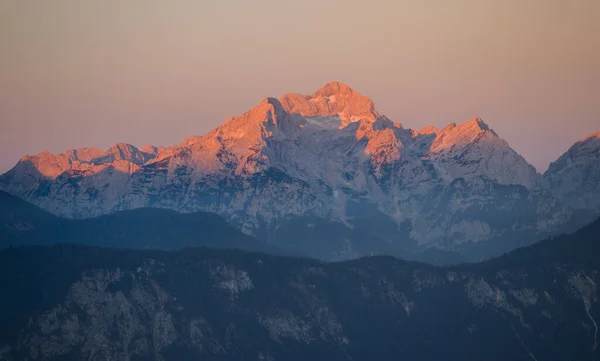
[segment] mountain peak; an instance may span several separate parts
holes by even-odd
[[[244,114],[242,117],[245,121],[254,122],[262,122],[266,120],[270,122],[277,123],[277,119],[285,116],[286,111],[279,100],[273,97],[269,97],[264,99],[252,109]]]
[[[115,154],[119,154],[119,156],[124,157],[133,153],[139,150],[138,149],[138,148],[130,144],[124,143],[116,143],[116,144],[109,148],[105,153]]]
[[[259,107],[264,107],[262,106],[272,107],[277,110],[279,110],[283,109],[282,105],[278,99],[273,97],[268,97],[264,99],[256,106]]]
[[[437,132],[438,130],[435,126],[429,125],[427,126],[426,126],[417,131],[415,131],[415,134],[433,134]]]
[[[364,120],[375,122],[380,116],[375,109],[374,104],[371,99],[357,92],[345,84],[338,82],[330,82],[311,95],[305,95],[290,93],[283,96],[280,101],[285,110],[289,113],[297,113],[307,117],[326,116],[336,116],[340,118],[340,126],[343,127],[353,122]]]
[[[450,124],[443,129],[438,131],[436,139],[430,148],[435,153],[443,151],[447,151],[455,147],[461,148],[472,143],[487,134],[488,139],[499,139],[498,135],[480,118],[477,117],[459,124],[453,123]]]
[[[140,151],[144,153],[156,155],[165,149],[161,146],[155,146],[151,144],[147,144],[139,148]]]
[[[335,81],[333,81],[328,83],[323,87],[317,90],[313,95],[313,97],[320,96],[332,96],[339,95],[346,96],[351,95],[356,92],[349,86],[345,84]]]
[[[600,162],[597,161],[600,157],[600,132],[594,132],[582,138],[574,144],[563,154],[555,161],[550,164],[547,170],[544,174],[544,177],[549,183],[556,195],[564,202],[577,209],[590,209],[600,213]]]
[[[142,152],[136,147],[130,144],[124,143],[117,143],[106,151],[103,155],[96,158],[92,160],[92,163],[98,164],[102,164],[117,161],[127,161],[132,162],[139,165],[146,163],[149,159],[153,158],[153,154],[147,154]]]
[[[264,99],[251,109],[241,115],[230,118],[212,132],[208,134],[209,138],[236,140],[242,141],[242,143],[255,144],[263,135],[263,127],[276,125],[287,116],[286,111],[278,99],[271,97]],[[182,145],[191,145],[203,141],[204,137],[190,137],[183,142]],[[219,144],[220,140],[211,147]]]
[[[591,133],[587,135],[579,140],[581,142],[592,139],[600,139],[600,131],[596,131],[596,132]]]
[[[482,132],[488,131],[496,137],[498,137],[497,133],[492,129],[490,128],[488,124],[483,121],[483,119],[479,117],[476,117],[468,121],[462,123],[458,125],[459,129],[463,132]]]
[[[464,124],[468,124],[470,125],[479,127],[482,130],[490,130],[489,125],[483,121],[483,119],[479,117],[475,117],[470,120],[463,123]]]

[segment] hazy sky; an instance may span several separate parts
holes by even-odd
[[[600,128],[600,0],[314,0],[292,1],[258,0],[86,0],[0,0],[0,172],[6,171],[23,155],[86,146],[106,148],[117,142],[163,145],[177,144],[188,136],[206,133],[230,116],[241,114],[268,96],[280,96],[287,92],[311,93],[333,79],[344,82],[373,99],[378,110],[407,127],[442,126],[480,116],[541,172],[577,139]]]

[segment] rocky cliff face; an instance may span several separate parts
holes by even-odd
[[[545,178],[551,186],[555,194],[564,202],[577,209],[590,209],[600,213],[600,132],[596,132],[585,137],[576,143],[556,161],[552,163],[544,174]]]
[[[440,268],[402,261],[388,257],[371,257],[344,263],[327,263],[235,251],[191,249],[179,252],[109,250],[66,245],[49,248],[17,248],[0,252],[0,287],[6,291],[0,301],[0,360],[184,360],[199,359],[222,360],[305,360],[310,359],[353,360],[467,360],[474,359],[497,360],[586,360],[598,357],[597,341],[598,331],[598,227],[597,223],[568,238],[551,240],[483,264]]]
[[[228,119],[224,124],[204,136],[188,138],[179,145],[162,149],[147,147],[142,150],[126,145],[119,145],[105,152],[89,149],[72,151],[57,155],[43,154],[24,158],[10,171],[0,178],[0,187],[56,214],[76,218],[88,217],[126,209],[145,207],[165,207],[185,212],[206,211],[219,214],[245,232],[278,243],[272,236],[289,218],[311,216],[340,222],[353,229],[376,224],[378,235],[387,242],[414,249],[432,247],[448,250],[464,250],[476,243],[496,244],[498,250],[506,250],[520,244],[504,244],[507,239],[522,239],[560,230],[573,219],[573,211],[550,193],[543,178],[481,119],[477,118],[458,125],[452,124],[440,130],[431,127],[418,131],[408,129],[378,113],[372,101],[343,84],[331,83],[309,96],[288,93],[280,99],[269,98],[241,116]],[[322,258],[331,259],[333,254],[322,254]]]

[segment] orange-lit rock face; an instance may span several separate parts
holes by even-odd
[[[462,242],[489,239],[502,232],[488,221],[497,215],[468,214],[470,218],[453,217],[487,207],[503,217],[514,213],[514,205],[523,202],[536,214],[528,214],[529,224],[516,223],[510,226],[548,230],[567,220],[571,211],[548,194],[546,184],[539,174],[480,118],[438,129],[429,126],[417,131],[409,129],[377,112],[372,101],[344,84],[331,82],[311,95],[287,94],[279,99],[267,98],[242,115],[232,117],[206,135],[189,137],[177,145],[165,148],[146,146],[139,149],[129,144],[118,144],[105,151],[93,148],[71,150],[58,155],[47,153],[25,157],[10,171],[0,178],[0,187],[55,213],[71,217],[85,217],[125,209],[150,206],[171,208],[181,211],[204,211],[215,212],[237,223],[250,232],[261,225],[275,225],[284,217],[309,214],[349,222],[354,216],[347,210],[358,202],[366,202],[377,217],[410,226],[410,237],[421,244],[436,244],[453,238]]]
[[[580,142],[589,141],[589,140],[596,141],[600,139],[600,131],[596,131],[598,132],[594,132],[590,134],[589,134],[581,139],[580,138]]]
[[[417,131],[414,131],[414,135],[425,134],[430,134],[435,133],[439,130],[434,126],[426,126],[421,129]]]
[[[341,166],[335,162],[347,163],[348,159],[336,156],[340,149],[351,149],[350,155],[359,159],[368,159],[376,174],[380,174],[383,165],[401,161],[404,153],[431,161],[444,178],[451,179],[468,175],[473,169],[456,165],[452,159],[463,153],[485,161],[473,164],[497,182],[522,184],[532,188],[536,183],[535,171],[523,160],[479,118],[457,125],[453,123],[440,130],[433,127],[426,127],[419,131],[404,129],[400,123],[391,121],[377,112],[371,100],[342,83],[331,82],[311,95],[288,94],[279,99],[267,98],[246,113],[231,118],[206,135],[189,137],[177,146],[166,148],[147,146],[140,149],[128,144],[118,144],[105,151],[94,148],[82,148],[55,155],[46,152],[32,157],[25,157],[13,171],[13,176],[17,178],[52,179],[67,171],[74,171],[95,174],[104,171],[107,165],[124,174],[131,174],[146,166],[166,168],[169,177],[176,177],[176,170],[184,167],[198,179],[217,173],[225,176],[231,172],[237,176],[255,174],[277,164],[290,170],[290,163],[302,173],[314,167],[324,167],[317,175],[336,182],[330,170]],[[490,161],[485,152],[498,146],[511,159],[524,164],[523,170],[508,176],[502,176],[505,165],[501,156]]]
[[[488,132],[493,138],[498,136],[479,118],[475,118],[459,125],[453,123],[441,130],[435,131],[436,135],[436,139],[431,146],[430,151],[433,153],[438,153],[449,150],[453,147],[463,147],[471,143]]]
[[[297,94],[286,94],[280,100],[283,107],[288,113],[298,113],[304,116],[310,117],[319,116],[334,116],[336,115],[340,117],[340,127],[345,127],[350,123],[364,119],[372,122],[376,120],[379,116],[374,107],[374,103],[368,98],[360,94],[344,84],[337,82],[332,82],[327,84],[312,95],[308,96]]]
[[[116,170],[130,175],[142,165],[158,157],[164,152],[164,148],[148,148],[149,152],[144,152],[131,145],[122,143],[116,145],[105,151],[95,148],[81,148],[68,150],[60,154],[52,154],[48,152],[43,152],[33,156],[24,156],[13,170],[21,173],[28,174],[28,177],[38,180],[45,179],[54,179],[68,171],[72,171],[89,175],[98,173],[104,170],[108,167],[112,167]]]

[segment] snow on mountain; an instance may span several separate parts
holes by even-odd
[[[548,182],[552,188],[553,192],[563,201],[573,207],[579,209],[590,209],[600,213],[600,132],[595,132],[583,138],[570,147],[571,148],[549,166],[548,170],[544,173],[544,177]]]
[[[377,120],[380,116],[374,108],[374,103],[368,98],[356,92],[347,85],[337,82],[330,82],[310,96],[301,95],[292,93],[284,95],[280,100],[283,107],[288,113],[297,113],[306,117],[329,116],[338,116],[340,119],[339,126],[344,127],[353,122],[361,120],[366,120],[370,122]]]
[[[279,99],[267,98],[245,114],[231,118],[206,135],[190,137],[178,145],[166,148],[145,147],[141,150],[130,145],[119,144],[105,152],[91,148],[70,151],[57,155],[46,153],[24,158],[10,171],[0,178],[0,187],[56,214],[76,218],[89,217],[119,210],[150,206],[172,208],[181,211],[207,211],[220,214],[244,231],[267,238],[290,217],[314,216],[341,222],[352,228],[365,228],[382,236],[389,242],[423,248],[431,246],[449,250],[462,249],[476,243],[505,242],[516,234],[526,234],[530,237],[558,230],[571,220],[572,211],[548,192],[542,177],[480,118],[438,129],[431,127],[416,131],[404,127],[377,112],[372,101],[344,84],[333,82],[311,95],[288,94]]]
[[[504,185],[519,184],[531,189],[542,187],[541,178],[533,167],[521,156],[512,149],[505,140],[501,139],[481,118],[476,118],[459,125],[453,123],[440,131],[436,132],[436,137],[429,150],[429,156],[439,174],[450,180],[460,178],[470,179],[468,178],[483,176],[490,180]]]

